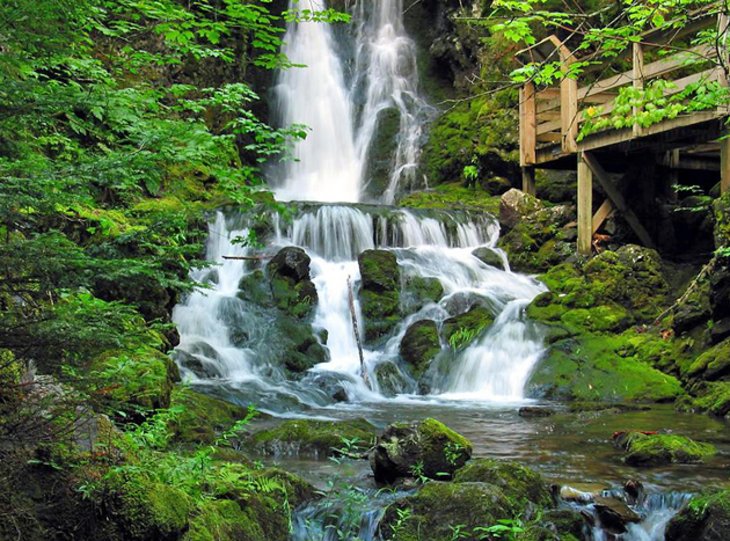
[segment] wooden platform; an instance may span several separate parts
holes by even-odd
[[[532,82],[525,83],[520,90],[520,161],[523,172],[523,190],[534,194],[534,168],[578,169],[578,252],[590,256],[592,236],[614,210],[620,211],[644,245],[653,246],[652,240],[612,181],[605,168],[615,169],[621,162],[649,158],[675,171],[687,170],[715,172],[720,177],[722,192],[730,190],[730,138],[726,136],[725,126],[730,110],[726,107],[700,110],[651,123],[647,122],[642,107],[634,106],[630,115],[613,114],[618,106],[616,99],[621,88],[630,87],[643,90],[651,81],[662,80],[668,82],[663,90],[664,96],[681,96],[681,92],[706,84],[728,85],[726,74],[721,66],[728,66],[727,49],[701,45],[668,54],[657,54],[671,50],[666,32],[649,32],[633,45],[623,62],[632,68],[601,79],[594,72],[583,75],[588,82],[581,87],[580,81],[566,77],[555,87],[538,87]],[[551,36],[519,54],[522,59],[530,63],[558,59],[565,74],[577,57],[555,36]],[[697,12],[683,28],[672,30],[671,39],[689,40],[700,31],[716,26],[724,32],[728,29],[728,16]],[[594,176],[608,197],[593,215],[592,188]],[[656,58],[652,63],[643,61],[649,54]],[[633,124],[625,126],[623,119],[635,120]],[[653,104],[647,103],[642,106],[648,111]]]

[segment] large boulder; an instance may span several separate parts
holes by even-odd
[[[494,317],[488,310],[481,306],[474,306],[467,311],[454,317],[446,319],[443,323],[441,331],[445,341],[455,349],[459,349],[468,345],[485,332],[493,323]]]
[[[730,381],[730,337],[722,342],[714,346],[699,356],[689,367],[684,375],[690,379],[701,379],[707,381]]]
[[[430,277],[411,276],[406,279],[401,295],[400,301],[404,314],[408,314],[413,313],[430,303],[437,303],[445,293],[442,285],[438,278]]]
[[[692,499],[667,525],[665,537],[666,541],[723,541],[727,539],[730,528],[730,489],[701,494]]]
[[[450,478],[457,469],[464,465],[471,456],[472,450],[471,442],[435,419],[428,418],[416,423],[398,423],[388,426],[368,456],[376,481],[383,483],[392,483],[400,478],[411,477],[425,477],[433,479]]]
[[[507,229],[511,229],[515,226],[528,215],[542,208],[541,202],[533,196],[515,188],[509,190],[501,196],[500,201],[499,221],[502,226]]]
[[[278,308],[296,317],[304,317],[310,314],[313,308],[318,303],[318,297],[315,285],[310,278],[310,257],[299,247],[285,247],[277,253],[267,265],[267,272],[270,280],[271,292],[275,303]]]
[[[379,250],[367,250],[359,255],[358,262],[361,278],[361,285],[359,294],[364,323],[364,333],[366,342],[372,342],[389,333],[397,324],[400,320],[400,272],[395,255],[391,251]]]
[[[490,459],[476,459],[471,461],[465,466],[457,471],[454,477],[454,482],[472,482],[487,483],[498,486],[507,497],[523,506],[530,502],[544,508],[552,503],[549,488],[540,474],[516,462],[510,461]]]
[[[711,444],[695,442],[689,438],[677,435],[663,434],[649,434],[638,432],[617,433],[614,437],[615,444],[624,449],[627,453],[624,460],[627,464],[635,466],[654,466],[672,463],[700,463],[717,452]]]
[[[439,337],[438,328],[435,322],[431,320],[421,320],[415,322],[409,326],[400,343],[400,355],[409,365],[415,378],[420,378],[427,369],[430,363],[441,350]]]

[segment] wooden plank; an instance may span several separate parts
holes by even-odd
[[[520,166],[534,165],[535,161],[536,133],[535,85],[531,82],[526,82],[520,90],[519,114],[520,118]]]
[[[644,87],[644,56],[642,47],[640,43],[632,43],[632,62],[633,84],[634,89],[642,90]],[[638,122],[635,121],[632,128],[634,136],[639,136],[641,133],[641,127]],[[632,112],[635,119],[640,114],[641,110],[639,107],[634,106]]]
[[[562,144],[564,152],[577,152],[577,147],[576,140],[578,133],[578,110],[577,87],[577,80],[565,78],[561,82],[561,126]]]
[[[552,121],[546,122],[537,125],[537,131],[536,129],[538,135],[550,132],[561,129],[562,123],[562,119]]]
[[[536,141],[542,143],[562,143],[562,137],[561,133],[557,132],[549,132],[547,133],[540,134],[536,136]]]
[[[730,191],[730,135],[724,139],[720,140],[720,151],[721,163],[720,168],[721,178],[721,182],[720,186],[722,195]]]
[[[651,248],[655,248],[654,242],[633,211],[628,205],[625,200],[619,189],[615,187],[608,174],[593,155],[588,152],[582,152],[582,160],[593,173],[608,196],[616,207],[622,214],[637,236],[644,245]]]
[[[577,250],[579,255],[586,256],[591,256],[592,228],[592,171],[585,160],[585,153],[580,152],[578,156],[578,162],[577,171],[578,175],[577,198],[577,217],[578,227]]]
[[[600,228],[608,217],[615,211],[615,206],[608,197],[602,204],[593,216],[592,221],[592,233],[595,234]]]
[[[535,178],[535,170],[534,166],[528,166],[522,168],[522,191],[533,196],[536,195]]]
[[[556,109],[556,110],[547,111],[537,114],[537,118],[539,122],[552,121],[560,119],[560,111]]]

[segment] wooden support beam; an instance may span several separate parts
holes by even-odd
[[[721,193],[724,194],[730,192],[730,135],[720,141],[720,150],[721,164],[720,168],[721,176]]]
[[[633,84],[633,88],[639,90],[643,90],[644,86],[644,56],[641,44],[635,42],[632,46],[632,62]],[[634,120],[633,129],[634,136],[639,136],[641,133],[641,126]],[[640,108],[635,106],[632,112],[635,119],[641,111]]]
[[[535,178],[535,170],[534,166],[527,166],[522,168],[522,191],[533,196],[536,195]]]
[[[560,54],[561,68],[563,75],[560,85],[560,101],[561,123],[560,127],[562,140],[561,143],[563,152],[577,152],[578,118],[578,86],[577,81],[566,76],[569,72],[570,66],[576,59],[573,55],[566,47],[561,46],[559,50]]]
[[[602,204],[593,216],[592,221],[592,233],[595,234],[600,228],[608,217],[615,211],[615,207],[608,197]]]
[[[621,193],[611,180],[608,174],[593,155],[588,152],[581,152],[582,160],[590,169],[595,175],[603,189],[616,207],[622,214],[637,236],[644,245],[651,248],[655,248],[654,242],[633,211],[629,206]],[[580,192],[580,178],[579,180],[579,194]],[[579,217],[579,229],[580,227],[580,215]]]
[[[536,132],[537,124],[535,94],[535,85],[531,82],[526,82],[520,90],[519,100],[520,132],[520,165],[524,167],[535,164],[536,142]]]
[[[577,215],[578,229],[577,250],[579,255],[586,256],[591,256],[592,230],[592,171],[585,160],[585,153],[579,151],[578,158],[578,165],[577,170],[578,176],[577,199]]]

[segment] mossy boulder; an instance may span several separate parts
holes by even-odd
[[[435,303],[439,301],[445,292],[439,278],[430,277],[410,276],[405,280],[400,296],[401,307],[404,314],[408,314],[413,313],[430,303]]]
[[[689,367],[683,375],[690,379],[701,379],[707,381],[730,381],[730,338],[729,338],[706,351],[698,357]]]
[[[431,418],[427,418],[422,421],[413,423],[398,423],[388,426],[369,455],[370,464],[377,482],[391,483],[399,478],[424,476],[433,479],[447,479],[471,457],[472,449],[471,443],[465,438],[447,427],[443,423]]]
[[[273,455],[308,455],[316,457],[325,457],[338,455],[338,449],[343,448],[345,439],[356,443],[353,447],[367,449],[375,438],[376,432],[375,427],[363,419],[358,419],[343,421],[327,421],[298,419],[285,421],[273,428],[256,432],[250,439],[250,444],[256,451]]]
[[[382,250],[366,250],[358,256],[358,263],[361,275],[360,300],[364,323],[365,341],[372,342],[389,333],[397,324],[400,320],[400,272],[394,252]]]
[[[524,219],[529,215],[543,208],[542,204],[536,197],[515,188],[513,188],[502,195],[500,199],[500,207],[499,216],[500,224],[507,229],[511,229]]]
[[[494,321],[494,317],[486,308],[477,305],[463,313],[445,320],[442,325],[441,332],[445,341],[457,349],[465,347],[481,335],[491,326]]]
[[[297,317],[304,317],[309,315],[318,302],[318,297],[316,288],[310,278],[310,257],[299,247],[285,247],[276,254],[267,265],[267,272],[269,277],[272,296],[277,307],[283,311]]]
[[[503,270],[504,268],[504,263],[501,255],[494,249],[486,247],[480,247],[472,251],[472,255],[487,265]]]
[[[377,383],[379,392],[386,397],[393,397],[400,393],[406,392],[410,389],[407,377],[395,362],[389,361],[385,361],[378,364],[373,370],[372,377]]]
[[[149,479],[140,474],[131,473],[127,472],[113,473],[105,479],[102,491],[106,518],[116,523],[123,533],[123,538],[132,541],[162,541],[179,539],[188,526],[188,518],[192,510],[192,502],[186,494],[176,488]]]
[[[428,190],[412,192],[398,201],[399,206],[418,209],[446,209],[475,211],[488,213],[494,216],[498,216],[500,200],[499,196],[492,196],[487,192],[483,191],[480,187],[468,188],[461,183],[445,183]]]
[[[379,526],[379,533],[385,541],[451,541],[454,537],[454,529],[458,527],[465,536],[458,539],[477,540],[484,537],[475,528],[484,528],[497,524],[499,519],[510,519],[521,510],[506,496],[499,487],[488,483],[474,482],[463,482],[459,483],[426,483],[418,493],[398,501],[388,507]]]
[[[498,486],[509,500],[517,502],[521,506],[525,506],[530,502],[540,507],[548,507],[552,502],[548,486],[538,473],[516,462],[491,459],[477,459],[471,461],[465,466],[457,471],[454,476],[454,482],[474,482],[487,483]]]
[[[242,300],[248,301],[254,304],[265,307],[271,307],[275,306],[274,300],[271,287],[262,269],[258,269],[242,277],[239,283],[239,293],[236,295]]]
[[[695,497],[676,515],[670,521],[667,526],[665,536],[666,541],[724,541],[727,537],[730,530],[730,490],[726,489],[701,494]]]
[[[713,207],[715,220],[714,234],[715,248],[723,248],[730,247],[730,193],[725,193],[713,203]]]
[[[638,432],[627,432],[614,436],[615,444],[624,449],[627,453],[623,460],[628,464],[634,466],[654,466],[672,463],[700,463],[717,453],[715,449],[711,444],[696,442],[687,437],[670,434],[649,434]]]
[[[427,369],[430,363],[441,350],[439,338],[438,328],[435,322],[431,320],[421,320],[415,322],[408,327],[400,343],[400,355],[410,367],[414,377],[419,378]]]
[[[281,360],[286,369],[295,374],[301,374],[317,364],[325,362],[329,359],[328,350],[323,346],[309,323],[288,317],[280,317],[275,323],[281,354]]]
[[[720,417],[727,417],[730,413],[730,382],[698,382],[689,386],[689,391],[692,396],[684,396],[678,403],[678,408],[682,411],[688,411],[700,413],[706,413]]]
[[[710,287],[710,280],[705,277],[699,281],[678,300],[677,307],[673,310],[672,321],[672,327],[677,335],[689,331],[699,325],[704,325],[708,320],[712,319],[712,311],[710,303],[711,290]]]
[[[172,428],[175,440],[186,444],[211,444],[237,421],[245,418],[248,412],[247,408],[242,407],[196,391],[185,387],[178,387],[172,392],[171,407],[181,407],[181,413],[173,421]]]
[[[526,392],[527,396],[562,400],[613,402],[670,402],[685,394],[678,379],[656,369],[643,359],[631,342],[636,333],[630,332],[615,336],[586,333],[576,337],[564,338],[554,342],[536,366],[527,383]]]

